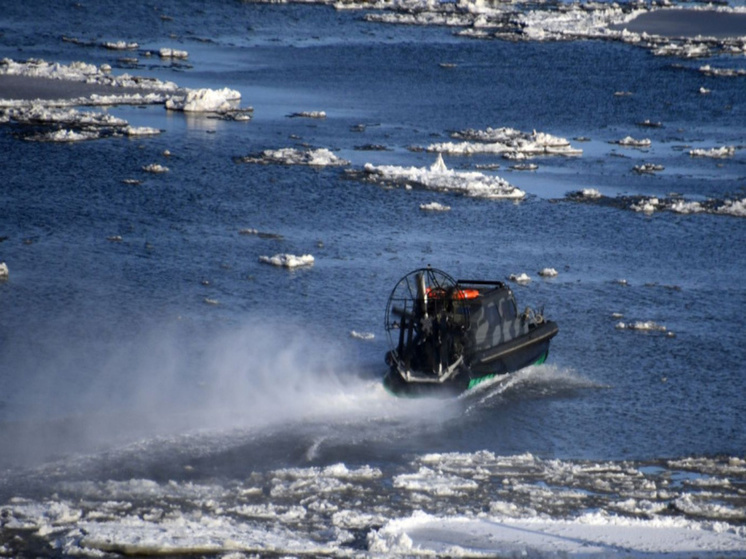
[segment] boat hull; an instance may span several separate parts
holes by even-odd
[[[462,366],[461,371],[441,383],[434,377],[429,380],[424,380],[420,377],[415,381],[408,381],[396,367],[392,367],[384,378],[384,387],[396,396],[415,397],[451,397],[459,395],[490,379],[512,373],[532,365],[543,363],[548,356],[550,341],[558,332],[558,325],[552,321],[546,321],[524,335],[507,342],[469,356],[468,363]]]

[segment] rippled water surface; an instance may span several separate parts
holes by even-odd
[[[621,197],[682,196],[691,201],[743,199],[746,184],[745,79],[704,77],[698,62],[659,57],[635,46],[596,41],[534,43],[459,39],[443,28],[388,26],[363,22],[359,14],[317,6],[167,3],[153,17],[151,6],[119,2],[72,7],[54,4],[44,19],[19,4],[1,21],[0,57],[109,63],[114,71],[151,75],[183,86],[238,89],[255,114],[251,122],[230,122],[147,107],[116,106],[106,110],[134,125],[162,128],[160,136],[130,139],[117,137],[67,144],[25,141],[29,128],[11,124],[0,126],[0,260],[9,264],[9,280],[0,283],[0,497],[47,498],[51,486],[68,506],[78,498],[144,503],[140,486],[117,496],[114,485],[132,480],[238,488],[240,497],[211,496],[225,506],[238,507],[256,485],[276,514],[293,514],[302,473],[268,474],[283,468],[378,468],[382,474],[316,471],[318,481],[352,479],[353,492],[385,494],[386,503],[366,500],[356,513],[387,518],[419,507],[396,503],[390,487],[406,486],[426,466],[451,471],[427,453],[461,453],[501,477],[500,455],[512,457],[526,484],[570,464],[607,463],[639,469],[654,485],[682,468],[666,461],[694,457],[725,461],[742,455],[746,442],[744,399],[746,227],[743,216],[633,212]],[[533,278],[527,286],[513,285],[519,306],[539,306],[560,325],[547,363],[448,403],[396,400],[382,390],[385,302],[398,278],[426,264],[458,277],[500,279],[524,272]],[[388,188],[362,181],[344,169],[238,163],[236,158],[267,149],[294,147],[330,148],[358,171],[366,164],[428,167],[437,156],[414,148],[448,140],[451,131],[491,127],[544,132],[569,139],[583,156],[538,158],[535,172],[515,171],[500,156],[443,156],[449,169],[499,163],[495,173],[529,194],[522,202],[482,199],[420,189]],[[138,41],[141,50],[172,46],[190,51],[188,61],[175,64],[141,56],[134,67],[120,62],[121,53],[60,40],[62,35],[96,43],[105,40]],[[586,495],[580,504],[549,496],[534,508],[561,515],[595,506],[610,510],[632,496],[627,485],[594,501],[595,482],[562,483]],[[258,262],[260,255],[313,254],[314,266],[290,271]],[[452,495],[452,507],[423,507],[430,513],[489,507],[496,497],[480,485],[471,502]],[[733,158],[690,158],[688,149],[737,145]],[[610,203],[581,203],[565,195],[586,188],[598,189]],[[614,143],[628,136],[653,140],[647,149],[627,148]],[[652,161],[666,168],[653,176],[634,173],[633,166]],[[435,201],[452,207],[449,212],[421,212],[419,205]],[[364,546],[366,527],[382,519],[359,525],[351,548]],[[299,111],[326,111],[326,119],[287,118]],[[170,172],[157,175],[141,171],[151,162],[169,166]],[[193,504],[203,497],[162,495],[158,498]],[[729,498],[742,508],[743,478]],[[653,321],[662,331],[619,327]],[[546,266],[560,273],[550,280],[537,275]],[[637,126],[645,118],[664,124],[658,129]],[[375,334],[371,342],[351,336],[352,332]],[[239,234],[249,227],[272,235]]]

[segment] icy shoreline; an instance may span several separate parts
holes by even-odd
[[[340,462],[325,466],[291,467],[255,473],[227,484],[204,479],[162,482],[146,479],[56,482],[54,496],[43,500],[15,497],[0,506],[0,551],[8,556],[29,545],[51,546],[62,555],[95,556],[103,552],[134,554],[264,553],[370,557],[417,555],[463,557],[587,555],[637,557],[742,556],[746,549],[742,485],[746,471],[744,460],[736,457],[671,459],[652,463],[572,461],[540,458],[528,453],[502,456],[486,451],[437,453],[418,455],[392,472],[367,464],[352,467]]]
[[[338,10],[365,10],[364,19],[369,22],[389,24],[451,27],[457,35],[477,39],[500,39],[524,41],[546,41],[596,39],[619,41],[647,48],[656,55],[688,58],[703,57],[715,54],[737,55],[746,53],[746,8],[708,5],[699,6],[677,5],[667,2],[642,1],[622,4],[595,2],[549,2],[545,4],[520,0],[505,2],[488,2],[461,0],[454,2],[433,2],[429,0],[378,0],[371,2],[356,0],[254,0],[263,3],[300,3],[332,6]]]

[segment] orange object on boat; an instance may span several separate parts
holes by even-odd
[[[477,289],[460,289],[454,293],[454,298],[461,299],[473,299],[479,297],[480,293]]]
[[[453,292],[452,298],[465,300],[468,299],[474,299],[479,297],[480,293],[477,289],[459,289]],[[431,287],[427,289],[427,298],[440,299],[445,294],[445,290],[441,288],[435,288]]]

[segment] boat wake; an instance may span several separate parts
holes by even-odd
[[[524,400],[542,398],[567,398],[589,389],[603,388],[604,386],[584,377],[572,369],[562,367],[552,364],[545,364],[528,367],[515,373],[496,377],[482,383],[458,397],[466,406],[464,414],[474,413],[498,406],[507,401]]]

